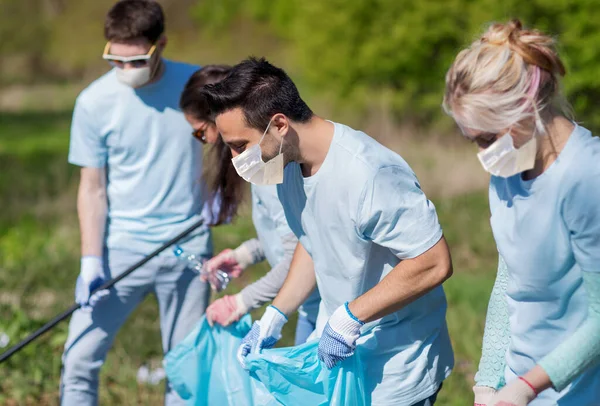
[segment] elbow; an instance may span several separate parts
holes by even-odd
[[[452,276],[453,272],[453,268],[451,259],[448,255],[448,257],[441,260],[435,265],[432,273],[434,278],[434,287],[442,284]]]
[[[432,279],[434,279],[433,283],[432,283],[434,287],[442,284],[452,276],[453,272],[453,268],[451,256],[449,248],[444,238],[443,237],[433,249],[436,249],[434,258],[433,266],[431,271]]]

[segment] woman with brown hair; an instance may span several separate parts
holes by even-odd
[[[499,253],[498,273],[488,308],[481,359],[474,389],[476,405],[495,406],[536,405],[587,406],[600,405],[600,140],[570,119],[568,106],[560,91],[560,80],[566,71],[556,51],[554,39],[536,30],[524,29],[518,20],[504,24],[494,24],[478,40],[459,53],[447,74],[444,107],[457,123],[466,138],[478,145],[478,156],[485,170],[492,174],[489,192],[492,229]]]

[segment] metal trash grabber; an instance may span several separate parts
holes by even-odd
[[[201,219],[185,230],[158,248],[147,256],[130,267],[118,276],[106,282],[102,285],[94,290],[92,294],[98,291],[110,288],[118,282],[145,264],[160,253],[169,247],[188,235],[203,224],[205,220]],[[0,363],[4,362],[17,352],[40,336],[50,330],[60,322],[68,317],[75,311],[82,306],[78,304],[75,304],[57,316],[33,333],[0,355]]]

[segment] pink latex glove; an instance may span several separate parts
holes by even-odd
[[[218,299],[209,306],[206,311],[206,317],[210,326],[213,326],[215,322],[223,326],[227,326],[232,323],[237,321],[249,311],[243,302],[241,294],[238,294],[233,296],[225,296],[219,299]]]
[[[203,269],[209,273],[213,273],[219,270],[227,273],[230,277],[235,278],[239,277],[243,270],[243,269],[235,258],[233,254],[233,250],[229,249],[225,249],[220,253],[204,263]],[[208,277],[204,275],[200,278],[206,282]]]

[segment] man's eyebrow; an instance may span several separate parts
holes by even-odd
[[[225,142],[228,145],[244,143],[247,143],[248,141],[248,140],[243,138],[239,138],[237,139],[231,139]]]

